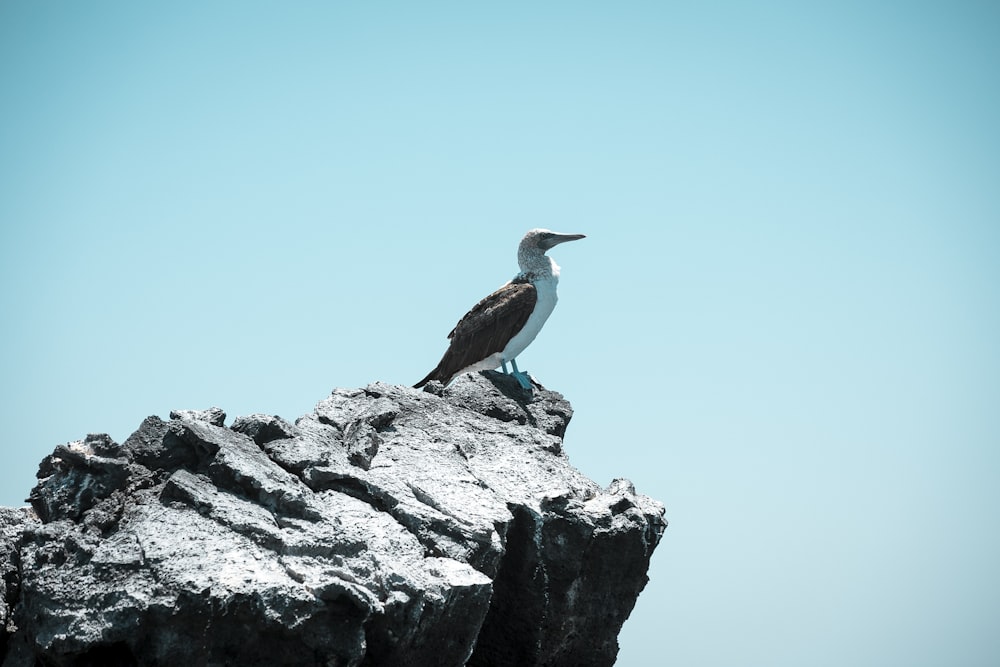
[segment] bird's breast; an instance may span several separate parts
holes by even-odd
[[[536,289],[536,304],[524,326],[508,343],[502,351],[503,361],[509,361],[516,357],[533,341],[552,312],[557,302],[557,286],[558,280],[555,276],[551,278],[539,280],[533,283]]]

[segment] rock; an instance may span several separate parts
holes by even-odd
[[[265,415],[255,414],[244,417],[238,417],[231,426],[232,430],[247,435],[257,444],[262,446],[275,440],[293,438],[296,432],[294,427],[280,417]]]
[[[119,446],[105,434],[91,434],[83,440],[56,447],[55,451],[41,462],[38,475],[41,481],[31,492],[29,499],[37,515],[45,522],[61,519],[79,520],[83,514],[121,488],[129,476],[129,461],[122,453]]]
[[[538,388],[532,397],[503,374],[482,372],[424,391],[379,383],[355,390],[337,390],[293,424],[268,414],[239,417],[226,429],[223,410],[173,411],[169,422],[150,416],[121,446],[102,434],[59,447],[41,463],[29,510],[0,509],[0,570],[4,583],[0,654],[4,667],[38,665],[413,665],[611,665],[616,657],[618,632],[645,583],[649,559],[664,530],[663,507],[618,478],[605,491],[572,467],[563,453],[563,439],[573,411],[560,394]]]
[[[206,422],[215,426],[223,426],[226,418],[226,413],[218,407],[213,407],[205,410],[173,410],[169,413],[170,419],[179,419],[191,421],[201,421]]]
[[[30,509],[0,507],[0,659],[4,656],[10,634],[16,630],[13,621],[13,610],[20,594],[20,561],[19,548],[20,536],[30,524],[37,523],[38,519]]]

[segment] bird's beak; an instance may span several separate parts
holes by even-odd
[[[553,233],[540,244],[546,250],[550,249],[555,246],[562,243],[582,239],[586,236],[582,234],[569,234]]]

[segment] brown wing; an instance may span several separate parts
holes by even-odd
[[[525,282],[507,284],[480,301],[462,318],[448,336],[452,342],[435,369],[414,386],[419,388],[431,380],[437,380],[447,384],[461,370],[503,350],[509,340],[523,328],[535,306],[537,295],[533,285]]]

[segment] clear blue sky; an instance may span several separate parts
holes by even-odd
[[[588,235],[552,252],[563,268],[559,307],[519,365],[571,400],[577,412],[565,443],[572,462],[602,484],[622,475],[667,506],[670,526],[653,560],[650,583],[623,632],[619,664],[628,667],[994,666],[1000,663],[1000,7],[993,2],[498,3],[50,2],[3,0],[0,7],[0,413],[4,430],[0,504],[19,505],[31,487],[38,461],[56,445],[101,430],[122,441],[149,414],[219,405],[232,416],[263,411],[294,419],[334,389],[379,381],[413,384],[437,362],[450,327],[474,302],[514,274],[516,242],[532,226]]]

